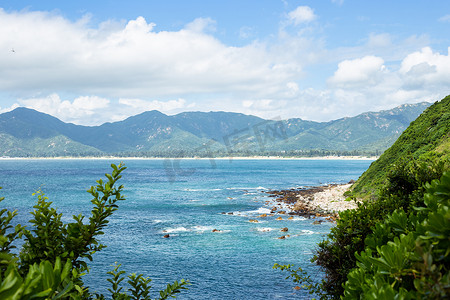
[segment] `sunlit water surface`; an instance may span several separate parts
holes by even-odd
[[[313,220],[297,217],[289,221],[285,215],[282,221],[276,220],[277,216],[258,219],[259,223],[248,222],[271,209],[265,202],[272,199],[262,192],[272,189],[285,189],[333,183],[344,183],[357,178],[367,169],[372,161],[358,160],[225,160],[125,160],[127,168],[121,180],[127,200],[120,203],[120,208],[111,218],[107,229],[101,240],[108,247],[94,256],[94,261],[89,263],[91,270],[84,281],[94,291],[105,293],[108,286],[106,273],[115,262],[119,262],[127,273],[143,273],[153,279],[153,292],[163,288],[166,283],[183,278],[190,280],[189,290],[180,294],[179,299],[288,299],[311,298],[305,291],[295,291],[293,282],[283,279],[288,275],[272,268],[275,263],[300,265],[317,279],[322,276],[316,267],[309,262],[317,242],[322,240],[333,225],[328,222],[313,226]],[[103,160],[64,160],[0,160],[0,184],[3,188],[1,193],[6,199],[1,206],[20,211],[15,221],[25,223],[32,217],[29,213],[37,198],[30,195],[40,187],[64,216],[63,220],[70,223],[72,214],[90,214],[91,197],[86,191],[95,181],[111,171],[109,165],[119,161]],[[279,230],[288,226],[290,238],[282,240],[277,237],[287,234]],[[163,238],[168,233],[171,238]],[[212,232],[214,228],[221,232]]]

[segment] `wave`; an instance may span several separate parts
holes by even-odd
[[[271,212],[271,210],[267,208],[263,207],[261,207],[256,210],[246,211],[237,211],[233,212],[233,215],[240,216],[248,217],[253,216],[258,216],[264,214],[270,214]]]
[[[314,232],[310,230],[303,230],[301,231],[303,235],[311,235],[315,233],[316,232]]]
[[[308,220],[307,218],[299,216],[294,216],[292,220],[291,218],[290,221],[303,221]]]
[[[219,188],[209,189],[196,189],[186,188],[182,190],[185,191],[200,192],[214,191],[218,191],[223,190]]]
[[[260,232],[269,232],[274,230],[274,228],[264,227],[259,227],[254,229],[257,231]]]
[[[192,227],[192,231],[202,232],[207,231],[211,231],[215,229],[215,228],[211,226],[207,226],[197,225]]]
[[[168,228],[164,230],[163,229],[163,233],[174,233],[185,232],[190,231],[190,230],[184,227],[178,227],[174,228]]]
[[[196,225],[188,228],[183,226],[178,227],[174,228],[168,228],[163,230],[162,232],[165,233],[176,233],[191,232],[198,233],[213,232],[217,232],[221,233],[225,232],[229,232],[232,230],[226,230],[220,229],[220,227]]]
[[[256,187],[237,187],[225,188],[228,190],[241,190],[245,191],[252,190],[267,190],[267,188],[260,186]]]

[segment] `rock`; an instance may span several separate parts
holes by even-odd
[[[285,239],[286,237],[287,236],[282,236],[277,239]]]
[[[231,197],[227,197],[227,199],[232,200],[234,198]]]
[[[288,228],[286,227],[284,228],[283,228],[279,231],[283,232],[287,232],[288,230]]]
[[[278,217],[278,218],[275,219],[277,220],[283,220],[283,218],[282,217]]]
[[[221,232],[221,230],[213,229],[212,232]]]
[[[233,215],[234,213],[233,212],[229,212],[228,215]]]
[[[259,221],[254,219],[250,219],[249,222],[254,223],[259,223]]]
[[[164,238],[169,238],[170,236],[171,235],[167,234],[162,237]]]
[[[302,288],[298,286],[295,286],[294,289],[296,290],[300,290]]]
[[[317,225],[322,223],[324,221],[322,220],[317,220],[312,223],[315,225]]]
[[[295,217],[292,216],[288,217],[288,220],[293,220],[294,218]]]
[[[277,213],[282,214],[286,214],[286,212],[284,211],[280,211]]]
[[[263,214],[258,217],[262,218],[267,217],[267,214]]]

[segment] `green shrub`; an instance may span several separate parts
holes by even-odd
[[[118,203],[126,199],[122,196],[123,185],[117,186],[117,182],[121,177],[121,173],[127,168],[122,164],[117,165],[111,164],[113,170],[111,174],[105,174],[107,181],[98,180],[96,186],[92,186],[88,191],[93,197],[91,215],[87,221],[81,214],[73,216],[74,222],[67,224],[61,221],[62,217],[41,190],[36,193],[38,200],[31,215],[31,231],[19,224],[12,228],[11,222],[18,212],[5,209],[0,210],[0,299],[105,299],[104,295],[90,293],[88,288],[83,285],[82,277],[89,269],[86,261],[92,261],[94,253],[103,249],[106,245],[101,244],[98,239],[109,222],[108,218],[118,209]],[[130,286],[128,290],[131,294],[122,293],[118,286],[122,280],[108,280],[114,288],[110,289],[112,299],[149,299],[150,279],[140,275],[133,274],[128,277]],[[187,282],[183,280],[179,283],[168,284],[166,289],[159,292],[159,299],[167,299],[186,289]],[[24,243],[18,255],[10,251],[15,248],[14,243],[19,238],[24,238]],[[114,271],[109,273],[115,278],[118,268],[117,266]],[[119,277],[124,273],[120,271]]]
[[[366,242],[367,247],[360,255],[356,254],[357,260],[357,267],[351,271],[345,284],[344,299],[357,299],[363,295],[367,299],[443,299],[450,294],[450,172],[445,172],[440,181],[436,180],[426,185],[426,193],[424,197],[425,207],[416,208],[420,212],[417,216],[412,214],[408,217],[404,211],[396,211],[377,227],[373,235],[369,236]],[[393,235],[386,244],[379,239],[383,235],[387,236]]]
[[[424,207],[424,201],[425,185],[427,181],[441,177],[444,171],[448,166],[445,161],[438,159],[434,161],[421,161],[410,158],[402,160],[393,166],[387,177],[387,184],[381,189],[377,201],[366,200],[359,204],[357,209],[341,212],[336,226],[331,231],[327,239],[319,243],[317,251],[313,261],[320,266],[325,273],[325,279],[323,283],[324,290],[329,297],[337,299],[344,293],[344,284],[350,271],[357,266],[358,254],[365,250],[368,242],[375,245],[373,251],[377,245],[383,245],[394,239],[401,230],[405,234],[411,230],[411,223],[417,221],[417,211],[414,207]],[[383,227],[384,222],[388,222],[394,231],[388,231]]]

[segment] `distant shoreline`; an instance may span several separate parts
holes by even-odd
[[[185,157],[181,158],[173,157],[114,157],[103,156],[105,157],[0,157],[0,160],[162,160],[169,159],[173,160],[177,159],[184,160],[208,160],[212,159],[217,160],[281,160],[375,160],[379,157],[355,156],[327,156],[305,157],[290,157],[268,156],[261,156],[239,157],[213,157],[209,158],[201,157]]]

